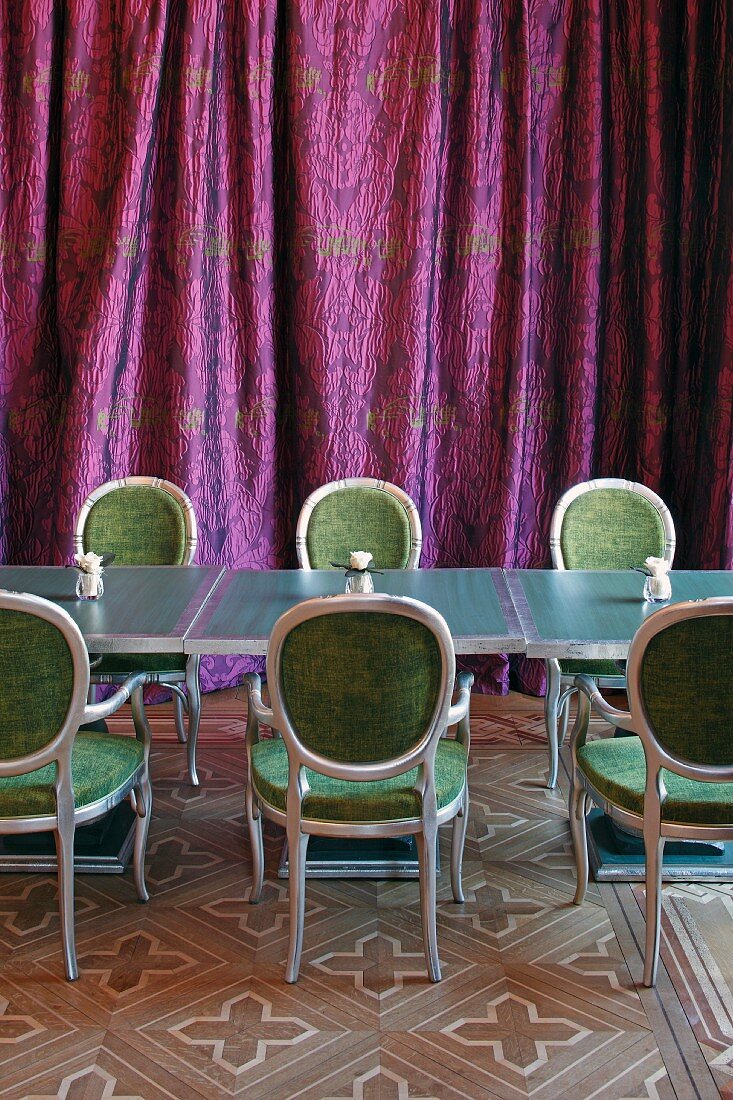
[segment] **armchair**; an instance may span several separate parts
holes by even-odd
[[[675,549],[675,532],[671,514],[659,496],[644,485],[616,478],[601,478],[574,486],[563,495],[556,505],[551,522],[550,544],[553,569],[626,569],[642,564],[647,556],[664,557],[671,566]],[[545,717],[550,763],[547,787],[553,789],[557,784],[559,749],[567,733],[570,699],[575,690],[575,676],[586,674],[605,687],[625,688],[624,672],[611,660],[567,660],[547,659],[545,663],[547,680],[545,700]]]
[[[629,712],[610,707],[591,677],[579,675],[574,682],[579,694],[578,713],[571,737],[572,781],[569,809],[577,872],[576,904],[582,903],[588,879],[586,815],[592,803],[598,804],[617,824],[643,832],[646,861],[646,938],[643,982],[647,987],[656,984],[660,938],[662,863],[666,838],[733,840],[733,743],[731,739],[731,716],[733,712],[733,598],[718,598],[669,606],[651,615],[637,631],[630,648],[627,669]],[[591,706],[604,720],[633,736],[586,741]]]
[[[467,763],[470,744],[469,706],[472,674],[460,674],[458,700],[450,705],[456,671],[453,643],[446,623],[435,610],[415,600],[378,595],[346,595],[305,601],[283,614],[273,628],[266,660],[271,707],[263,705],[258,675],[248,674],[247,783],[246,806],[254,868],[251,902],[259,901],[265,877],[261,819],[263,815],[286,828],[289,851],[290,939],[285,981],[297,982],[303,940],[306,854],[310,835],[357,837],[415,835],[418,849],[423,937],[430,980],[440,981],[436,923],[436,848],[438,827],[452,820],[451,883],[455,902],[462,902],[461,870],[468,811]],[[274,738],[259,738],[260,722],[278,731]],[[445,737],[448,727],[458,725],[455,739]]]
[[[74,536],[74,552],[115,552],[117,565],[188,565],[194,563],[197,544],[197,528],[192,502],[178,486],[159,478],[135,476],[107,482],[92,492],[83,503],[76,524]],[[178,656],[174,654],[106,654],[93,668],[91,684],[120,684],[133,669],[146,670],[146,684],[160,683],[170,688],[173,696],[176,729],[179,742],[187,745],[187,762],[191,784],[198,785],[196,750],[201,704],[199,677],[200,655]],[[188,717],[187,729],[184,720],[184,711]]]
[[[66,976],[71,980],[78,978],[74,930],[74,838],[76,826],[96,820],[128,797],[137,816],[134,846],[134,882],[140,901],[148,900],[144,871],[144,859],[152,806],[148,766],[150,735],[142,704],[143,672],[133,673],[106,702],[88,705],[89,660],[82,634],[68,614],[56,605],[33,595],[0,592],[0,701],[0,835],[54,831],[57,852],[61,930]],[[79,726],[108,717],[131,697],[137,738],[79,731]]]

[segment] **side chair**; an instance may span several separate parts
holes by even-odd
[[[114,552],[116,565],[189,565],[194,563],[197,545],[197,525],[192,503],[183,490],[165,479],[145,476],[131,476],[102,484],[87,497],[80,510],[74,533],[74,551],[78,553],[92,552]],[[188,776],[193,785],[199,784],[196,766],[196,746],[200,720],[201,700],[199,677],[200,655],[152,654],[105,654],[92,672],[92,685],[121,683],[131,670],[143,669],[147,672],[146,684],[165,684],[173,694],[175,723],[179,742],[187,745]],[[189,719],[186,727],[184,711]]]
[[[646,937],[643,982],[648,987],[656,983],[660,939],[663,855],[666,838],[733,841],[733,739],[731,735],[733,708],[733,598],[718,598],[670,605],[650,615],[638,630],[630,647],[627,669],[629,712],[609,706],[590,676],[578,676],[575,683],[579,693],[578,713],[571,737],[572,781],[569,808],[577,871],[576,905],[583,901],[588,879],[586,814],[594,802],[622,827],[643,831],[646,862]],[[633,735],[590,741],[586,740],[591,707],[608,723]]]
[[[303,941],[306,855],[310,835],[364,838],[414,835],[417,842],[423,939],[430,981],[441,980],[436,928],[436,851],[438,827],[453,820],[450,872],[454,901],[463,902],[461,872],[468,811],[467,763],[470,744],[469,706],[472,674],[460,673],[457,702],[451,704],[455,675],[455,657],[451,635],[443,618],[435,610],[413,599],[361,594],[308,600],[283,613],[272,630],[267,656],[267,676],[271,706],[262,703],[259,675],[248,674],[248,719],[246,739],[248,770],[246,809],[254,864],[251,902],[259,901],[264,881],[263,816],[286,828],[289,853],[290,937],[285,981],[297,982]],[[260,722],[276,731],[275,737],[260,737]],[[456,738],[445,737],[448,728],[457,725]]]
[[[0,601],[0,834],[21,834],[54,831],[57,855],[61,930],[66,976],[71,981],[78,977],[74,928],[74,840],[76,826],[97,820],[128,797],[136,816],[134,847],[134,882],[140,901],[148,901],[144,869],[145,851],[153,801],[148,770],[150,735],[142,703],[143,672],[133,673],[106,702],[88,705],[89,658],[81,632],[65,610],[46,600],[32,595],[2,592]],[[137,738],[80,731],[80,725],[106,718],[131,697]]]
[[[550,547],[553,568],[577,570],[594,569],[623,570],[643,563],[647,556],[664,557],[671,566],[675,549],[675,529],[669,509],[655,492],[642,484],[614,478],[601,478],[576,485],[564,493],[555,507],[550,527]],[[622,668],[611,660],[568,660],[546,659],[545,719],[549,753],[549,774],[547,787],[551,789],[557,786],[559,748],[567,733],[570,700],[575,691],[574,680],[577,675],[590,675],[600,686],[623,689],[626,681]]]
[[[388,482],[369,477],[345,478],[323,485],[310,494],[304,502],[296,525],[296,550],[299,567],[306,570],[329,568],[332,561],[347,561],[350,550],[365,550],[372,553],[375,566],[382,569],[418,569],[422,543],[422,533],[419,513],[414,503],[404,490]]]

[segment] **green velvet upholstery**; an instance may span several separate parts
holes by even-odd
[[[0,615],[0,759],[8,761],[38,750],[55,737],[62,725],[68,710],[73,687],[73,662],[67,642],[59,630],[51,623],[25,612],[2,609]]]
[[[615,660],[561,660],[559,661],[562,676],[575,676],[583,674],[596,678],[613,677],[623,680],[625,676],[625,662],[621,669]]]
[[[186,551],[186,532],[184,514],[178,502],[167,492],[157,487],[139,485],[122,487],[111,491],[94,504],[86,520],[83,535],[84,552],[115,552],[115,565],[182,565]]]
[[[643,746],[637,736],[590,741],[577,749],[578,763],[596,789],[612,803],[638,815],[643,815],[643,799],[646,780],[646,767]],[[665,770],[662,773],[668,796],[662,808],[663,821],[704,825],[727,825],[733,822],[733,783],[699,783]]]
[[[681,621],[666,628],[651,639],[645,651],[641,671],[641,690],[649,721],[657,740],[670,752],[692,762],[719,765],[733,765],[733,615],[710,615]]]
[[[169,672],[178,674],[185,673],[187,659],[185,655],[173,653],[161,654],[136,654],[105,654],[99,664],[95,664],[92,672],[93,678],[102,675],[121,676],[125,678],[133,672],[138,671],[144,671],[148,673],[159,673]]]
[[[572,501],[564,516],[560,536],[560,544],[566,569],[625,569],[642,564],[647,556],[664,557],[665,535],[662,520],[655,506],[638,492],[620,488],[600,488],[583,493]]]
[[[411,532],[408,514],[399,500],[387,491],[365,486],[340,489],[327,495],[317,504],[310,517],[306,533],[306,546],[311,567],[317,569],[329,568],[331,561],[347,563],[350,551],[362,550],[372,553],[376,569],[400,569],[406,567],[411,547]]]
[[[303,803],[302,818],[330,822],[369,822],[399,820],[419,817],[421,812],[420,800],[414,789],[417,776],[417,768],[396,777],[378,782],[347,782],[327,777],[306,769],[306,775],[311,788]],[[289,770],[287,752],[282,738],[277,737],[254,744],[252,751],[252,774],[255,787],[260,797],[276,809],[285,813]],[[467,759],[465,749],[459,742],[444,738],[439,741],[435,761],[435,778],[438,809],[444,808],[460,796],[466,779]]]
[[[79,809],[95,802],[114,792],[130,778],[143,761],[143,745],[134,738],[108,734],[78,733],[74,742],[72,757],[72,777],[75,805]],[[17,776],[0,778],[0,817],[21,817],[51,815],[56,813],[54,786],[56,764],[51,764],[40,769]]]
[[[401,615],[355,612],[318,616],[295,627],[284,641],[281,666],[282,696],[300,740],[310,749],[341,762],[377,762],[399,755],[411,748],[426,732],[440,693],[442,663],[436,637],[424,624]]]

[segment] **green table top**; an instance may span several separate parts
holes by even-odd
[[[186,638],[186,653],[217,654],[264,654],[273,625],[281,614],[296,603],[310,598],[336,594],[344,591],[344,575],[338,570],[312,571],[299,570],[265,571],[236,570],[227,573]],[[380,592],[411,597],[429,604],[441,613],[447,621],[457,653],[524,652],[524,638],[501,569],[436,569],[432,570],[394,570],[374,577],[375,589]]]
[[[626,657],[631,639],[644,620],[665,604],[649,604],[642,599],[644,575],[631,571],[506,570],[509,590],[516,607],[526,640],[526,652],[529,657],[579,658],[590,659],[621,659]],[[671,573],[672,603],[716,596],[733,596],[733,571],[675,571]]]
[[[104,594],[99,601],[81,601],[75,596],[76,570],[59,567],[28,567],[0,566],[0,588],[42,596],[62,606],[78,625],[90,650],[108,653],[141,652],[153,653],[183,652],[183,641],[223,571],[220,566],[154,566],[128,567],[111,565],[104,573]]]

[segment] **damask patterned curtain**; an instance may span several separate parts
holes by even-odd
[[[342,0],[0,0],[0,555],[3,561],[31,563],[68,561],[75,513],[88,490],[106,478],[134,473],[160,474],[187,488],[201,525],[200,560],[257,568],[294,565],[294,523],[301,501],[316,485],[339,476],[373,474],[402,484],[419,505],[425,530],[424,565],[546,565],[553,503],[566,486],[592,475],[626,476],[653,486],[668,500],[678,528],[680,565],[733,567],[731,456],[733,429],[733,13],[725,0]],[[235,669],[223,661],[210,663],[207,683],[226,682]]]

